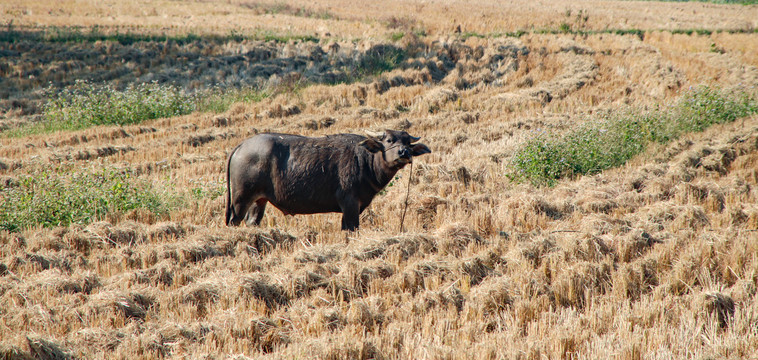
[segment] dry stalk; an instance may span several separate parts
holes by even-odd
[[[411,161],[410,166],[410,172],[405,200],[404,204],[404,208],[401,217],[399,233],[403,233],[404,231],[404,221],[408,206],[409,196],[410,187],[412,180],[413,172],[412,167],[413,169],[413,164]]]

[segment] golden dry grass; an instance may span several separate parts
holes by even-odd
[[[758,25],[755,6],[727,6],[696,2],[678,3],[582,0],[584,1],[534,3],[526,1],[503,2],[494,0],[480,1],[474,6],[465,1],[446,0],[433,3],[406,1],[394,1],[379,3],[366,3],[341,0],[299,1],[263,1],[235,0],[219,2],[193,1],[158,1],[150,0],[129,2],[82,0],[67,0],[54,3],[9,0],[0,5],[0,15],[5,22],[12,19],[18,24],[67,26],[72,25],[113,27],[137,27],[149,30],[169,31],[228,32],[232,30],[246,32],[258,29],[329,34],[346,38],[383,38],[387,33],[415,25],[423,28],[435,36],[451,33],[460,24],[462,31],[483,33],[548,28],[564,23],[590,30],[619,29],[755,29]],[[299,8],[314,14],[331,14],[328,19],[295,17]],[[290,7],[289,11],[266,11],[266,9],[281,8],[284,3]]]
[[[423,28],[430,35],[412,40],[408,34],[398,44],[424,47],[416,68],[396,69],[368,82],[330,86],[315,85],[253,103],[239,103],[223,114],[198,113],[123,127],[105,127],[0,140],[0,180],[19,177],[41,167],[67,164],[86,169],[106,166],[130,170],[162,191],[183,193],[192,189],[213,190],[223,185],[226,155],[240,141],[258,132],[273,131],[315,135],[406,127],[434,151],[401,172],[401,177],[363,213],[359,234],[340,233],[340,214],[287,217],[269,207],[260,228],[223,227],[223,196],[197,198],[162,218],[139,212],[112,215],[94,224],[0,234],[0,355],[11,358],[421,358],[478,359],[605,358],[758,358],[758,116],[749,117],[651,149],[621,168],[543,188],[513,184],[505,177],[511,152],[544,129],[567,130],[590,115],[669,103],[687,88],[703,83],[749,89],[758,83],[758,42],[755,34],[674,35],[655,31],[643,37],[603,34],[580,36],[529,33],[518,38],[461,38],[453,29],[486,33],[555,26],[567,20],[567,11],[589,10],[585,29],[751,28],[757,25],[758,7],[687,3],[589,1],[548,4],[483,2],[473,10],[468,2],[421,3],[398,1],[358,6],[351,2],[320,0],[316,3],[287,2],[293,7],[333,13],[330,19],[261,13],[262,3],[239,1],[44,2],[6,1],[0,4],[0,22],[27,25],[123,26],[140,32],[201,33],[253,32],[259,29],[320,35],[321,43],[208,45],[208,58],[271,46],[296,54],[317,45],[328,53],[335,42],[343,55],[363,51],[395,32]],[[34,121],[33,115],[15,109],[3,114],[7,125]],[[412,174],[411,193],[404,234],[397,234],[406,190]]]

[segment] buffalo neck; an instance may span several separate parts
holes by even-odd
[[[378,186],[377,192],[385,187],[393,178],[400,168],[390,167],[387,163],[382,152],[374,153],[373,160],[372,169],[374,174],[373,178],[375,179]]]

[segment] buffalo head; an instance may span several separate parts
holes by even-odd
[[[425,144],[419,143],[415,143],[421,139],[410,135],[404,131],[387,130],[384,132],[367,132],[368,138],[359,144],[374,153],[381,152],[388,167],[395,169],[399,169],[412,162],[413,157],[432,152]]]

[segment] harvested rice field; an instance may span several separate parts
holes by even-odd
[[[703,2],[606,1],[541,2],[389,1],[373,4],[334,0],[296,1],[184,1],[7,0],[0,3],[0,357],[10,359],[228,359],[737,359],[758,358],[758,88],[758,5]],[[246,138],[266,131],[318,136],[405,129],[433,150],[402,170],[361,215],[359,232],[340,231],[340,213],[288,216],[270,205],[260,226],[225,226],[226,168],[229,152]]]

